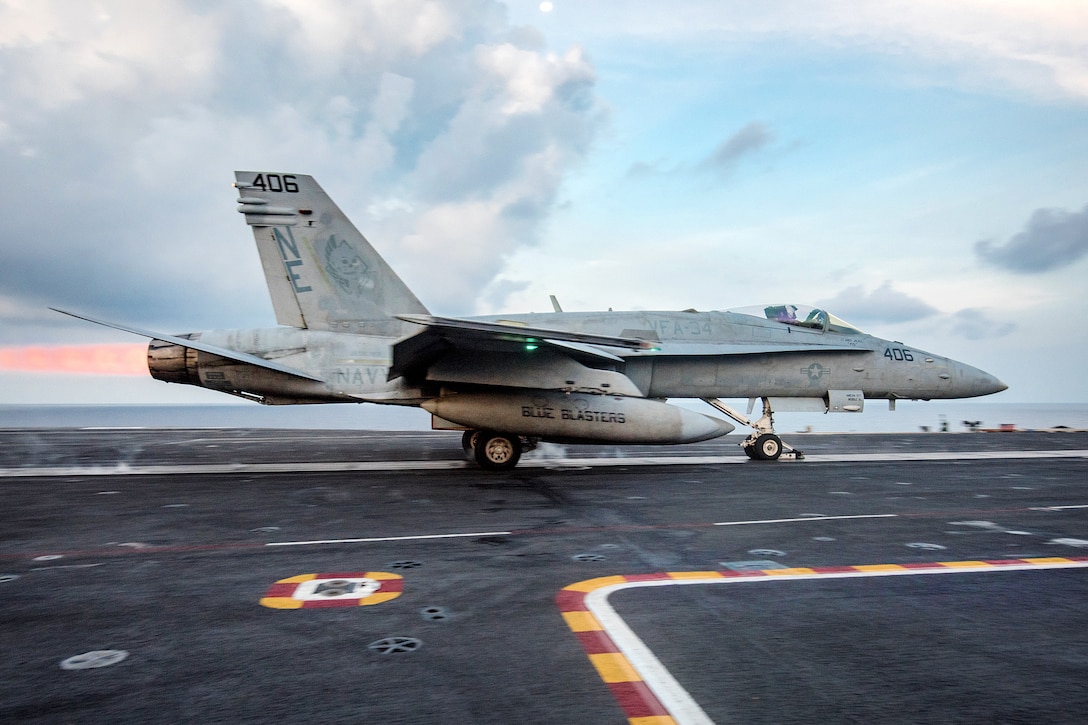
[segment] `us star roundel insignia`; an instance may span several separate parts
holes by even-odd
[[[800,372],[807,375],[810,380],[815,381],[820,379],[825,374],[831,374],[831,368],[823,367],[820,363],[814,362],[808,366],[800,369]]]

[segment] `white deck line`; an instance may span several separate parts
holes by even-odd
[[[679,585],[712,584],[738,584],[779,583],[818,579],[947,574],[979,573],[1088,567],[1088,562],[1061,562],[999,566],[990,565],[943,567],[938,564],[932,569],[912,569],[777,575],[721,578],[662,580],[620,583],[593,590],[585,596],[584,603],[617,647],[642,678],[644,682],[679,725],[715,725],[713,721],[618,614],[608,601],[609,595],[625,589]]]
[[[883,518],[894,518],[899,517],[899,514],[890,513],[880,514],[844,515],[828,516],[807,516],[790,518],[717,522],[712,524],[715,526],[730,526],[753,525],[784,523],[796,523],[826,521]]]
[[[86,465],[0,468],[0,478],[95,476],[152,476],[157,475],[246,474],[392,471],[405,470],[478,470],[475,465],[459,460],[440,461],[296,462],[274,463],[222,464]],[[1071,450],[898,453],[876,453],[809,455],[802,461],[781,460],[778,464],[808,464],[854,462],[862,463],[926,461],[1060,459],[1088,459],[1088,449]],[[598,468],[607,467],[744,464],[775,465],[767,462],[752,463],[745,456],[675,456],[611,458],[522,459],[519,468]]]
[[[413,541],[477,537],[511,535],[513,531],[491,531],[487,532],[453,533],[447,534],[414,535],[383,537],[353,538],[318,540],[308,540],[266,543],[265,546],[297,546],[320,545],[351,543],[371,543],[401,541]]]

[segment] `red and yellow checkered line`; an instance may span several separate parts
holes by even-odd
[[[259,603],[266,607],[280,609],[300,609],[354,606],[367,606],[385,602],[400,596],[403,590],[403,579],[400,575],[384,572],[367,572],[345,573],[325,573],[303,574],[279,580],[270,587]],[[293,596],[299,584],[317,579],[365,579],[377,580],[381,585],[378,590],[364,597],[345,599],[334,599],[323,601],[295,599]]]
[[[558,593],[556,602],[567,625],[578,638],[599,675],[611,690],[631,725],[676,725],[676,721],[644,682],[642,676],[621,652],[584,602],[588,594],[598,590],[630,583],[665,581],[711,581],[731,579],[810,577],[824,575],[884,575],[986,569],[1076,566],[1088,566],[1088,557],[1046,557],[1040,558],[941,562],[774,569],[738,572],[721,571],[670,572],[600,577],[571,584]]]

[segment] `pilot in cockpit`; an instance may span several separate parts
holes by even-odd
[[[797,323],[796,313],[798,307],[794,305],[784,305],[777,308],[775,318],[774,320],[789,323]]]

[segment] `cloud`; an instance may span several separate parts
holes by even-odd
[[[707,170],[714,170],[720,173],[727,173],[733,170],[741,159],[764,149],[774,140],[774,136],[767,124],[757,121],[748,124],[722,142],[711,155],[701,162],[699,168]]]
[[[846,320],[863,325],[908,323],[920,320],[930,320],[927,324],[950,330],[953,335],[971,340],[979,340],[1000,338],[1012,333],[1017,329],[1014,323],[993,318],[990,312],[980,308],[965,308],[948,315],[942,315],[940,311],[923,300],[894,289],[889,281],[885,281],[882,285],[867,293],[862,285],[848,287],[834,297],[817,303],[821,307]]]
[[[690,173],[692,170],[715,172],[722,176],[729,176],[744,158],[752,156],[767,148],[776,139],[769,125],[761,121],[753,121],[726,138],[708,156],[693,166],[685,162],[676,163],[661,159],[654,162],[637,161],[628,168],[626,176],[632,179]]]
[[[0,306],[0,341],[23,322],[26,311],[56,305],[172,331],[271,324],[271,307],[250,233],[234,208],[233,169],[268,169],[313,174],[431,309],[452,314],[470,313],[511,252],[534,243],[555,205],[562,181],[586,158],[606,117],[597,97],[595,69],[579,48],[548,53],[539,34],[508,25],[504,6],[495,0],[329,0],[316,5],[298,0],[213,3],[170,0],[137,6],[125,0],[0,2],[0,120],[0,214],[9,221],[0,240],[0,286],[7,302]]]
[[[0,44],[3,65],[19,72],[3,74],[10,94],[40,112],[64,108],[91,97],[104,95],[119,98],[136,94],[192,93],[205,85],[215,64],[220,60],[218,37],[222,29],[213,13],[192,12],[187,3],[176,0],[159,0],[152,12],[136,11],[131,4],[120,2],[71,3],[46,0],[30,2],[7,2],[0,4]]]
[[[998,246],[991,240],[982,240],[976,243],[975,251],[983,261],[1015,273],[1026,274],[1047,272],[1077,261],[1088,254],[1088,204],[1079,212],[1070,212],[1063,209],[1045,208],[1036,210],[1029,219],[1023,231],[1015,235],[1003,245]]]
[[[663,41],[689,46],[705,41],[751,53],[752,43],[764,42],[776,53],[783,47],[817,46],[832,52],[859,50],[893,59],[910,58],[906,81],[941,87],[963,87],[1054,100],[1088,101],[1088,50],[1082,39],[1088,34],[1088,14],[1079,0],[1001,0],[963,0],[952,3],[942,0],[888,0],[878,3],[860,3],[841,0],[783,0],[771,3],[754,3],[743,0],[681,0],[671,3],[646,0],[628,3],[624,24],[617,24],[607,4],[581,3],[576,17],[581,27],[605,36],[619,32],[643,44]]]
[[[971,340],[978,340],[1003,337],[1016,330],[1016,324],[1009,322],[1005,322],[992,319],[986,311],[976,308],[966,308],[954,313],[951,317],[953,333]]]
[[[838,316],[851,322],[868,324],[877,323],[890,324],[907,323],[925,319],[930,319],[942,328],[951,330],[952,334],[972,340],[992,339],[1005,336],[1017,330],[1015,323],[994,319],[988,311],[978,308],[965,308],[949,315],[942,315],[939,310],[924,301],[895,289],[889,281],[885,281],[882,285],[867,293],[862,285],[848,287],[834,297],[817,303],[821,307]]]
[[[938,314],[938,310],[924,301],[894,289],[890,281],[885,281],[882,285],[867,293],[862,285],[852,286],[844,289],[832,298],[819,302],[819,306],[844,319],[855,322],[902,323],[926,318]]]
[[[512,296],[525,291],[530,287],[532,283],[526,280],[520,280],[500,278],[495,280],[485,291],[485,303],[490,307],[494,309],[505,309],[507,305],[507,300]]]

